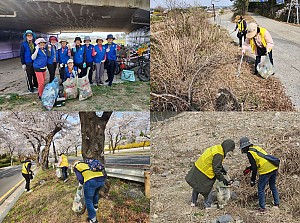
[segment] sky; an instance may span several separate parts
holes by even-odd
[[[196,5],[209,6],[211,5],[211,0],[180,0],[176,0],[176,2],[185,2],[187,4],[195,5],[196,2]],[[218,1],[213,1],[216,7],[217,6],[231,6],[233,3],[229,0],[220,0]],[[159,5],[164,6],[166,6],[164,0],[150,0],[150,7],[153,8],[154,8]]]

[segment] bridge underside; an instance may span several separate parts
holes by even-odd
[[[60,0],[47,1],[45,0],[7,0],[3,1],[0,1],[0,29],[5,30],[13,30],[22,31],[29,29],[43,33],[66,32],[123,32],[129,32],[149,24],[150,22],[148,5],[149,7],[149,1],[139,0],[132,1],[114,0],[109,1],[89,0],[82,1],[76,0]]]

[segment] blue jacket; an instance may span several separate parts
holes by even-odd
[[[84,62],[84,46],[81,46],[77,48],[76,46],[76,52],[73,52],[74,47],[72,50],[72,53],[74,61],[74,63],[81,64]]]
[[[108,60],[112,60],[116,61],[117,59],[117,44],[113,43],[111,44],[105,44],[106,49],[110,47],[110,51],[106,54],[108,55],[106,55]]]
[[[54,60],[53,62],[54,58],[54,54],[56,57],[56,63],[58,60],[58,49],[57,51],[56,46],[52,46],[51,44],[51,50],[52,51],[48,52],[48,59],[47,63],[49,64],[53,64]],[[55,55],[54,53],[55,50]]]
[[[92,56],[92,51],[94,47],[94,46],[90,44],[88,47],[85,45],[84,44],[85,55],[84,62],[86,62],[90,63],[94,62],[94,58]]]
[[[72,78],[76,78],[75,77],[73,72],[70,73],[67,66],[66,68],[65,66],[65,72],[64,81],[71,77],[72,75]],[[77,72],[78,70],[78,68],[74,66],[73,70]]]
[[[68,47],[66,46],[64,50],[64,52],[62,52],[62,48],[58,49],[58,62],[61,64],[67,64],[67,62],[70,58],[70,56],[68,56]]]
[[[101,63],[102,60],[104,60],[106,53],[106,46],[104,45],[102,45],[102,52],[97,44],[96,46],[95,44],[94,49],[97,53],[94,57],[94,62],[97,63]]]
[[[38,52],[36,59],[33,62],[33,66],[36,70],[37,69],[43,68],[47,66],[47,50],[45,49],[42,50],[46,53],[44,54],[41,49],[39,49]]]
[[[30,51],[30,49],[29,45],[27,41],[23,41],[25,42],[22,42],[20,50],[21,63],[24,64],[32,63],[33,62],[31,58],[31,56],[33,52]],[[35,48],[36,44],[33,41],[34,46]]]

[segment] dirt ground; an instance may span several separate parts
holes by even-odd
[[[234,218],[235,222],[254,223],[288,222],[295,223],[300,221],[299,208],[299,202],[300,194],[298,189],[300,185],[298,159],[292,156],[299,156],[298,148],[300,144],[299,128],[300,113],[282,113],[278,112],[258,113],[235,113],[231,112],[223,113],[203,113],[186,112],[175,115],[165,114],[168,120],[152,122],[152,146],[151,155],[152,161],[151,192],[151,222],[157,223],[168,222],[202,222],[208,223],[222,215],[229,214]],[[240,188],[232,188],[237,194],[238,199],[230,202],[223,210],[204,210],[202,203],[204,198],[200,195],[198,201],[200,205],[194,208],[190,208],[191,187],[185,182],[185,177],[193,164],[205,149],[213,145],[218,144],[229,137],[236,142],[235,152],[226,158],[223,165],[229,169],[228,174],[233,178],[240,181]],[[257,187],[250,187],[250,176],[243,176],[242,171],[249,165],[246,156],[240,153],[238,145],[241,136],[248,136],[254,144],[262,146],[268,153],[280,157],[281,163],[277,184],[281,201],[279,210],[272,209],[272,197],[269,190],[267,194],[267,211],[261,214],[256,211],[258,207]],[[161,112],[156,120],[160,120],[164,116]],[[292,168],[288,167],[290,162]]]
[[[137,82],[124,82],[120,80],[120,75],[116,75],[114,81],[113,87],[111,89],[105,85],[101,86],[92,86],[93,93],[93,97],[84,101],[79,102],[78,99],[68,100],[66,102],[66,106],[53,108],[56,111],[73,111],[84,110],[88,111],[103,110],[121,110],[142,111],[148,109],[150,101],[149,97],[150,91],[150,87],[148,82],[142,82],[136,77]],[[1,61],[0,64],[1,69],[0,74],[0,110],[15,110],[38,111],[45,110],[38,98],[37,93],[31,93],[27,92],[27,88],[25,75],[19,63],[19,58]],[[49,79],[49,73],[45,74]],[[105,80],[107,76],[105,72]],[[46,83],[48,83],[47,79]]]

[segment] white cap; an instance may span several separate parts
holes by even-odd
[[[38,38],[35,42],[35,44],[38,44],[42,42],[47,43],[45,39],[43,38]]]
[[[67,62],[67,64],[75,62],[72,60],[74,59],[69,59]]]

